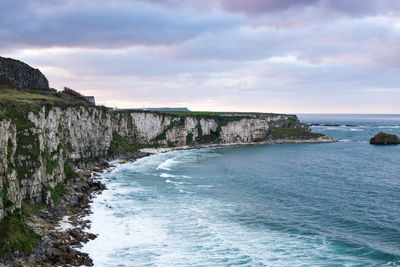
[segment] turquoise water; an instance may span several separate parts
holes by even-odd
[[[104,174],[103,180],[109,189],[94,198],[93,213],[88,217],[92,222],[92,232],[99,234],[97,239],[86,244],[82,250],[90,253],[96,266],[230,266],[234,265],[251,266],[395,266],[400,264],[400,146],[373,146],[368,144],[369,138],[380,131],[400,134],[400,115],[300,115],[300,119],[306,123],[337,124],[342,126],[315,126],[313,130],[331,135],[341,142],[328,144],[302,144],[231,147],[172,152],[144,158],[130,164],[120,165]]]

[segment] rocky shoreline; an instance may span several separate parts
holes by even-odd
[[[44,209],[35,214],[23,219],[25,223],[35,232],[41,236],[41,239],[35,248],[32,254],[28,255],[18,252],[10,253],[0,260],[0,266],[83,266],[93,266],[93,262],[89,255],[78,250],[85,243],[96,238],[95,234],[88,232],[90,228],[90,221],[83,219],[91,212],[90,207],[91,199],[97,194],[99,194],[107,188],[100,182],[100,175],[104,170],[114,166],[104,161],[95,166],[93,166],[80,172],[80,177],[68,182],[66,186],[68,194],[63,195],[61,203],[62,204]],[[132,162],[140,158],[150,155],[149,153],[138,152],[130,154],[128,157],[123,157],[118,163]]]

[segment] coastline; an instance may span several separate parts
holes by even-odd
[[[283,139],[270,141],[256,142],[236,143],[214,144],[201,144],[193,146],[181,146],[177,147],[159,148],[146,148],[140,149],[140,152],[152,154],[164,153],[172,151],[183,150],[200,149],[204,148],[227,147],[242,146],[265,145],[289,144],[313,143],[315,144],[322,143],[334,143],[339,141],[325,134],[324,136],[318,138],[308,139]]]
[[[110,168],[115,167],[115,164],[122,164],[136,161],[137,159],[149,156],[153,154],[164,153],[174,151],[220,147],[258,145],[287,144],[312,143],[332,143],[338,141],[329,136],[323,136],[315,139],[284,139],[272,141],[240,143],[210,144],[191,146],[184,146],[168,148],[145,148],[140,150],[127,156],[121,156],[116,159],[108,161],[102,161],[79,172],[81,176],[75,180],[70,182],[67,186],[69,193],[64,196],[61,204],[53,207],[46,208],[31,216],[26,219],[27,225],[34,231],[42,236],[33,253],[28,255],[18,253],[11,253],[2,259],[0,266],[27,266],[38,265],[43,266],[66,265],[79,266],[83,265],[88,266],[93,266],[93,262],[89,254],[79,251],[83,244],[95,239],[98,236],[90,232],[90,221],[85,219],[86,215],[91,214],[90,204],[93,197],[108,188],[101,182],[101,173]]]
[[[85,243],[96,238],[98,236],[90,232],[90,221],[85,219],[86,215],[91,213],[90,207],[91,199],[96,195],[107,189],[101,181],[101,174],[107,169],[114,167],[115,163],[120,164],[131,162],[143,157],[149,156],[149,153],[137,152],[126,156],[122,156],[114,160],[107,162],[103,161],[86,169],[80,170],[80,176],[67,184],[68,193],[63,196],[60,204],[52,207],[47,207],[24,219],[28,227],[41,236],[41,237],[32,254],[28,254],[16,252],[8,254],[0,260],[0,267],[7,266],[94,266],[89,254],[77,250]]]

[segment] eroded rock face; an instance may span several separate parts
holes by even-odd
[[[24,63],[20,61],[8,58],[0,57],[0,75],[6,78],[14,84],[22,88],[39,89],[49,89],[49,84],[47,78],[37,69],[35,69]]]
[[[389,145],[400,144],[400,140],[398,136],[396,135],[389,134],[382,132],[380,132],[372,138],[370,140],[370,144],[377,145]]]
[[[18,125],[18,121],[8,120],[0,120],[0,193],[0,220],[5,216],[6,212],[21,208],[22,200],[31,203],[44,203],[48,205],[54,205],[50,191],[67,180],[66,166],[82,168],[93,162],[105,159],[109,160],[121,153],[132,151],[135,147],[154,146],[158,147],[195,145],[204,144],[230,144],[268,141],[271,137],[269,133],[271,127],[291,127],[307,130],[307,126],[299,122],[296,116],[269,114],[246,115],[239,114],[213,115],[191,115],[181,116],[169,114],[137,111],[133,112],[122,111],[114,112],[98,107],[43,107],[39,112],[27,112],[24,126]],[[6,208],[4,202],[5,198],[8,204]]]

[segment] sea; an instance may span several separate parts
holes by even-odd
[[[369,144],[369,139],[380,131],[400,135],[400,115],[333,115],[299,114],[299,120],[309,124],[320,124],[311,127],[313,131],[330,135],[340,141],[335,143],[317,144],[288,144],[223,147],[171,152],[149,156],[130,163],[118,165],[102,174],[102,182],[109,188],[93,198],[92,213],[87,217],[91,222],[90,232],[98,234],[98,238],[84,245],[81,250],[90,254],[96,266],[400,266],[400,145],[376,146]]]

